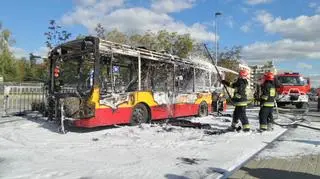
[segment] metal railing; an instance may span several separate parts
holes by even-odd
[[[46,98],[46,91],[45,87],[43,83],[1,83],[0,86],[0,103],[3,105],[0,105],[0,111],[3,117],[4,116],[19,114],[21,115],[28,111],[38,110],[44,110],[44,106]]]

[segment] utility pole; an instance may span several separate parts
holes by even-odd
[[[217,65],[218,57],[218,38],[217,40],[218,32],[218,26],[217,17],[223,14],[220,12],[216,12],[215,15],[215,48],[216,46],[215,55],[215,65]]]

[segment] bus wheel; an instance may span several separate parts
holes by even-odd
[[[138,104],[134,107],[131,119],[130,124],[134,126],[135,125],[137,125],[148,122],[149,116],[148,110],[146,106],[143,104]]]
[[[208,116],[208,106],[206,102],[201,102],[199,106],[199,110],[198,115],[200,117]]]

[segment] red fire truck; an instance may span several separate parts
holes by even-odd
[[[304,78],[301,74],[297,73],[293,73],[285,72],[286,73],[279,74],[276,76],[277,88],[277,92],[278,94],[276,99],[278,106],[283,106],[288,104],[292,104],[296,106],[298,109],[302,108],[308,104],[308,92],[309,94],[311,90],[310,79],[308,78]]]

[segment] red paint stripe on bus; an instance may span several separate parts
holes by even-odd
[[[83,119],[77,120],[74,122],[74,125],[78,127],[84,127],[89,128],[101,126],[105,126],[119,124],[128,124],[131,118],[132,112],[132,108],[119,108],[115,110],[114,110],[110,108],[104,108],[100,109],[96,109],[95,117],[87,119]]]
[[[120,108],[113,110],[110,108],[96,109],[96,116],[92,118],[86,119],[82,119],[74,121],[74,125],[78,127],[84,127],[89,128],[101,126],[105,126],[119,124],[129,124],[132,114],[132,109],[134,109],[130,107],[128,108]],[[194,116],[198,114],[199,106],[198,104],[178,104],[174,105],[163,105],[151,107],[151,114],[152,120],[159,120],[168,118],[172,117],[173,118],[190,116]],[[211,112],[211,108],[209,106],[208,112]]]

